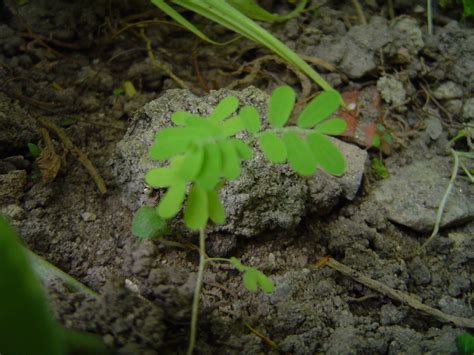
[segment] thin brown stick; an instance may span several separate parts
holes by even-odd
[[[418,311],[434,317],[435,318],[444,323],[448,323],[458,327],[474,329],[474,319],[459,317],[446,314],[439,310],[426,305],[420,302],[415,298],[398,290],[391,288],[377,281],[363,275],[359,272],[331,258],[327,258],[321,264],[328,266],[344,275],[349,277],[362,284],[365,286],[385,295],[394,300],[398,301],[407,305]]]
[[[103,179],[85,153],[84,153],[75,146],[69,138],[64,130],[56,125],[50,121],[46,119],[40,117],[36,119],[38,119],[39,123],[56,134],[61,141],[65,149],[69,150],[72,154],[86,169],[91,176],[98,188],[101,194],[105,194],[107,190],[105,183]]]

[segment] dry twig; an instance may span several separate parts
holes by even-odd
[[[40,117],[36,119],[40,122],[39,123],[57,135],[61,141],[65,149],[71,152],[74,157],[84,166],[93,179],[97,186],[101,194],[105,194],[107,190],[105,183],[103,179],[85,153],[84,153],[75,146],[69,138],[64,130],[56,125],[50,121],[46,119]]]
[[[449,315],[439,310],[426,305],[422,303],[415,298],[405,293],[387,286],[377,281],[363,275],[359,272],[331,258],[325,258],[317,265],[324,265],[328,266],[344,275],[349,277],[367,287],[387,296],[392,299],[407,305],[416,310],[423,313],[434,317],[442,322],[451,324],[457,327],[474,329],[474,319],[470,319],[466,318]]]

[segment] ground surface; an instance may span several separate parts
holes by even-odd
[[[418,312],[325,266],[316,269],[310,265],[327,255],[385,285],[404,292],[449,315],[473,318],[474,250],[474,191],[463,176],[458,178],[449,199],[440,232],[426,252],[414,258],[413,253],[430,235],[436,212],[450,176],[452,159],[445,149],[448,140],[474,118],[474,32],[468,23],[456,23],[457,13],[436,15],[434,35],[426,34],[423,8],[413,4],[395,7],[397,18],[390,20],[386,7],[373,1],[361,1],[368,24],[361,26],[350,1],[311,1],[312,9],[286,23],[266,26],[311,63],[346,99],[352,111],[344,116],[352,126],[345,140],[366,150],[377,122],[390,132],[393,143],[369,151],[369,159],[382,158],[390,176],[384,179],[362,158],[363,177],[355,197],[323,175],[312,183],[290,179],[287,185],[271,179],[272,193],[263,188],[249,200],[253,203],[237,207],[228,200],[234,222],[210,235],[208,249],[209,254],[235,256],[269,274],[276,287],[274,294],[250,294],[242,288],[240,275],[223,265],[209,265],[205,276],[197,345],[197,353],[278,353],[305,354],[430,353],[449,354],[455,352],[454,338],[465,330]],[[297,88],[301,103],[318,89],[259,46],[242,39],[221,48],[206,44],[174,25],[146,2],[99,2],[93,7],[80,1],[32,1],[21,7],[0,3],[0,208],[18,228],[24,240],[32,250],[102,295],[99,299],[69,290],[57,280],[47,285],[57,319],[66,326],[99,334],[111,348],[129,354],[182,353],[186,348],[191,301],[197,267],[197,253],[191,248],[167,248],[158,241],[139,242],[129,231],[134,210],[147,200],[141,175],[147,168],[147,138],[141,139],[144,127],[153,135],[158,112],[168,116],[181,106],[166,105],[174,94],[184,102],[203,102],[204,111],[223,93],[206,93],[221,88],[242,91],[243,99],[265,104],[261,91],[246,88],[253,86],[268,93],[283,82]],[[51,145],[41,128],[41,117],[63,128],[74,145],[88,155],[108,188],[102,195],[88,172],[50,129]],[[234,35],[198,18],[194,19],[211,37],[223,42]],[[56,150],[37,162],[28,151],[27,142]],[[246,189],[269,183],[268,172],[245,179]],[[125,81],[132,81],[137,92],[132,98],[119,89]],[[172,235],[168,238],[185,244],[196,241],[195,236]],[[261,2],[274,12],[288,11],[272,1]],[[278,350],[250,330],[249,326],[277,344]],[[247,219],[240,220],[235,210],[248,206]],[[284,220],[272,207],[292,217]],[[231,195],[243,192],[234,186]],[[131,26],[145,20],[144,26]]]

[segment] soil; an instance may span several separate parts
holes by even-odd
[[[326,266],[313,267],[321,257],[329,256],[377,281],[408,294],[445,314],[474,319],[474,190],[463,175],[458,176],[439,232],[425,252],[414,258],[413,253],[430,235],[440,201],[450,178],[452,158],[446,151],[447,141],[474,119],[474,32],[468,19],[461,21],[459,14],[435,11],[434,34],[427,34],[423,2],[395,1],[395,18],[391,20],[385,1],[361,1],[368,25],[361,25],[351,1],[312,1],[308,11],[284,23],[263,25],[309,61],[347,100],[352,131],[344,140],[363,154],[359,163],[365,177],[356,180],[356,196],[323,175],[317,187],[289,179],[281,170],[267,173],[285,177],[268,199],[264,188],[249,204],[235,206],[235,199],[226,199],[233,221],[221,230],[211,229],[207,247],[210,254],[232,256],[265,272],[276,285],[273,294],[250,293],[242,287],[241,275],[226,265],[211,263],[206,270],[200,308],[196,353],[243,354],[371,354],[455,354],[455,338],[466,330],[421,313]],[[201,101],[205,112],[218,97],[230,89],[262,104],[261,96],[283,83],[294,86],[302,102],[319,89],[258,45],[241,38],[223,47],[206,44],[172,22],[146,1],[95,1],[54,1],[0,2],[0,212],[7,215],[30,249],[98,293],[98,297],[69,289],[58,280],[45,283],[56,319],[66,327],[98,334],[114,352],[126,354],[183,354],[187,348],[191,303],[199,257],[189,243],[196,243],[196,236],[175,228],[168,240],[181,242],[182,248],[168,246],[157,240],[140,241],[130,233],[133,211],[151,199],[144,191],[143,172],[153,164],[146,157],[149,141],[137,127],[146,128],[151,138],[158,127],[150,107],[158,107],[164,119],[179,108],[166,100],[176,94],[187,104]],[[50,145],[38,119],[45,119],[62,128],[73,144],[90,159],[107,186],[107,193],[101,193],[90,174],[52,130]],[[214,39],[223,42],[236,36],[228,31],[191,14],[184,13]],[[376,149],[368,147],[377,123],[381,123],[393,138]],[[28,142],[57,152],[38,160],[27,149]],[[370,159],[381,158],[389,173],[385,180],[366,160],[366,150]],[[288,12],[289,2],[261,1],[270,11]],[[131,81],[137,93],[132,96],[123,90],[123,82]],[[273,210],[262,223],[262,205]],[[267,184],[264,173],[254,183]],[[246,180],[244,188],[252,189],[252,180]],[[232,196],[243,192],[235,188],[229,190]],[[456,149],[468,149],[461,142]]]

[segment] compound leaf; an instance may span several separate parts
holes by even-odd
[[[157,208],[159,216],[166,219],[174,217],[179,211],[185,196],[186,186],[185,182],[178,181],[171,185],[163,197],[160,201]]]
[[[232,136],[244,129],[244,126],[240,116],[236,116],[229,119],[222,123],[221,127],[222,131],[222,134],[226,137]]]
[[[222,173],[224,178],[230,180],[237,178],[240,174],[240,159],[236,150],[235,146],[232,142],[227,140],[219,141],[219,147],[221,151],[222,159]]]
[[[297,173],[302,176],[308,176],[314,173],[316,169],[316,162],[314,157],[306,142],[301,139],[296,133],[291,131],[286,131],[282,138],[287,150],[288,161],[293,170]]]
[[[165,220],[157,214],[156,208],[149,206],[141,206],[135,213],[133,217],[132,226],[132,233],[136,236],[141,239],[148,239],[160,237],[164,235],[169,231]]]
[[[299,115],[297,122],[297,126],[301,128],[310,128],[314,126],[318,123],[325,119],[336,111],[339,107],[341,103],[341,99],[340,95],[337,91],[333,90],[329,90],[323,92],[316,97],[303,109]]]
[[[337,147],[326,137],[318,133],[312,133],[307,135],[307,142],[316,160],[317,164],[319,164],[323,170],[332,175],[340,176],[344,173],[345,167],[345,162],[344,157]]]
[[[216,190],[208,190],[207,195],[208,193],[208,208],[209,216],[212,221],[217,224],[221,224],[224,223],[225,219],[225,211],[221,201],[220,200],[218,193]]]
[[[281,163],[285,161],[287,157],[287,151],[285,145],[279,137],[274,133],[269,131],[265,131],[258,139],[260,147],[266,158],[270,161],[274,163]]]
[[[210,121],[215,122],[223,121],[224,119],[228,117],[237,110],[239,103],[238,99],[234,96],[227,96],[219,102],[210,115],[208,116]]]
[[[257,111],[254,107],[250,106],[244,106],[240,111],[239,116],[241,117],[242,123],[245,129],[252,133],[256,133],[260,130],[261,124],[259,115]]]
[[[293,109],[294,104],[295,100],[295,92],[291,87],[287,86],[281,86],[272,91],[268,107],[268,120],[273,128],[278,128],[283,127],[288,120]]]
[[[187,181],[191,181],[197,176],[200,171],[203,164],[204,155],[204,151],[203,146],[195,145],[187,151],[178,171],[178,175],[183,179]]]
[[[240,140],[236,139],[232,139],[231,141],[235,148],[240,158],[244,160],[248,160],[252,158],[253,156],[253,152],[251,148],[247,144]]]
[[[204,146],[204,155],[202,167],[201,171],[195,180],[200,183],[204,188],[209,189],[213,189],[217,183],[220,177],[221,173],[222,160],[221,157],[221,152],[217,143],[209,143]]]
[[[145,180],[148,185],[154,188],[159,188],[168,187],[172,185],[172,184],[176,182],[176,177],[175,173],[171,168],[167,167],[161,168],[154,168],[148,171],[145,176]]]
[[[345,131],[347,127],[347,122],[342,119],[338,118],[334,118],[323,122],[320,124],[315,128],[315,132],[322,134],[331,135],[337,135],[341,134]]]
[[[205,226],[207,222],[209,216],[208,211],[208,195],[205,189],[196,184],[195,183],[192,187],[187,200],[186,206],[184,212],[184,221],[187,227],[191,229],[199,229]]]

